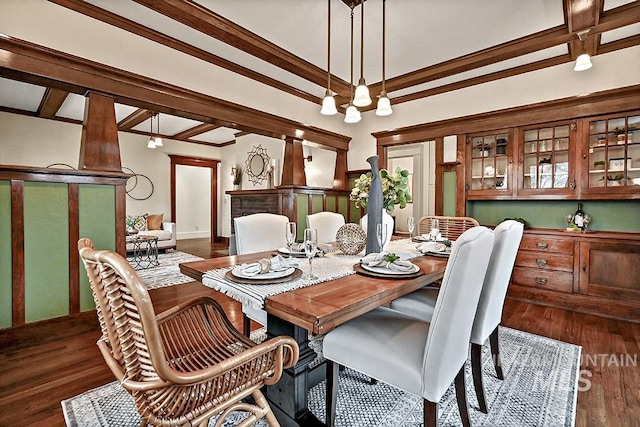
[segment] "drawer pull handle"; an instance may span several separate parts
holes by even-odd
[[[545,278],[540,277],[536,277],[535,280],[536,284],[543,285],[545,285],[547,283],[547,279]]]
[[[540,242],[536,244],[537,248],[542,249],[547,249],[549,244]]]
[[[536,259],[536,263],[539,267],[546,266],[547,264],[547,260],[545,259]]]

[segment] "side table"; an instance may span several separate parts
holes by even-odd
[[[131,235],[126,237],[126,243],[131,243],[133,246],[133,251],[127,251],[132,253],[132,256],[128,256],[127,260],[132,264],[135,269],[146,269],[159,265],[158,256],[158,238],[154,236],[136,235]]]

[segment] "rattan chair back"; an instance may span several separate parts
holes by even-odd
[[[472,227],[479,226],[479,222],[475,219],[471,217],[432,216],[423,216],[418,221],[417,230],[419,235],[424,234],[428,234],[433,226],[434,220],[438,220],[439,224],[439,229],[442,237],[448,240],[456,240],[463,232]]]
[[[229,321],[220,305],[213,299],[204,297],[188,301],[156,316],[147,288],[136,272],[122,256],[114,252],[94,250],[91,240],[85,238],[78,241],[78,249],[89,278],[102,334],[98,346],[111,370],[124,387],[133,397],[143,423],[162,426],[191,425],[207,425],[209,419],[221,413],[215,425],[219,427],[230,412],[240,409],[252,414],[240,425],[250,425],[264,416],[271,426],[279,425],[260,388],[278,382],[284,368],[292,367],[297,361],[299,352],[296,342],[291,337],[278,337],[257,344],[240,334]],[[249,395],[253,396],[255,404],[241,402]]]

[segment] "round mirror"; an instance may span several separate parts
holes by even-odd
[[[266,179],[269,171],[268,168],[270,158],[266,152],[266,150],[259,145],[249,152],[248,151],[248,156],[245,162],[245,169],[249,181],[253,183],[254,186],[259,184]]]

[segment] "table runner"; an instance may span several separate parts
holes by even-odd
[[[262,284],[258,285],[237,283],[225,278],[225,274],[234,267],[226,267],[207,271],[203,276],[202,283],[232,298],[257,310],[263,309],[265,299],[270,296],[344,277],[355,273],[353,266],[364,256],[364,252],[357,255],[345,255],[340,252],[331,252],[322,257],[313,258],[313,272],[319,278],[312,281],[306,281],[302,278],[309,272],[309,264],[306,258],[299,258],[299,267],[303,273],[301,278],[277,284]],[[416,244],[407,239],[390,241],[387,252],[392,252],[404,259],[411,259],[423,255],[415,249]]]

